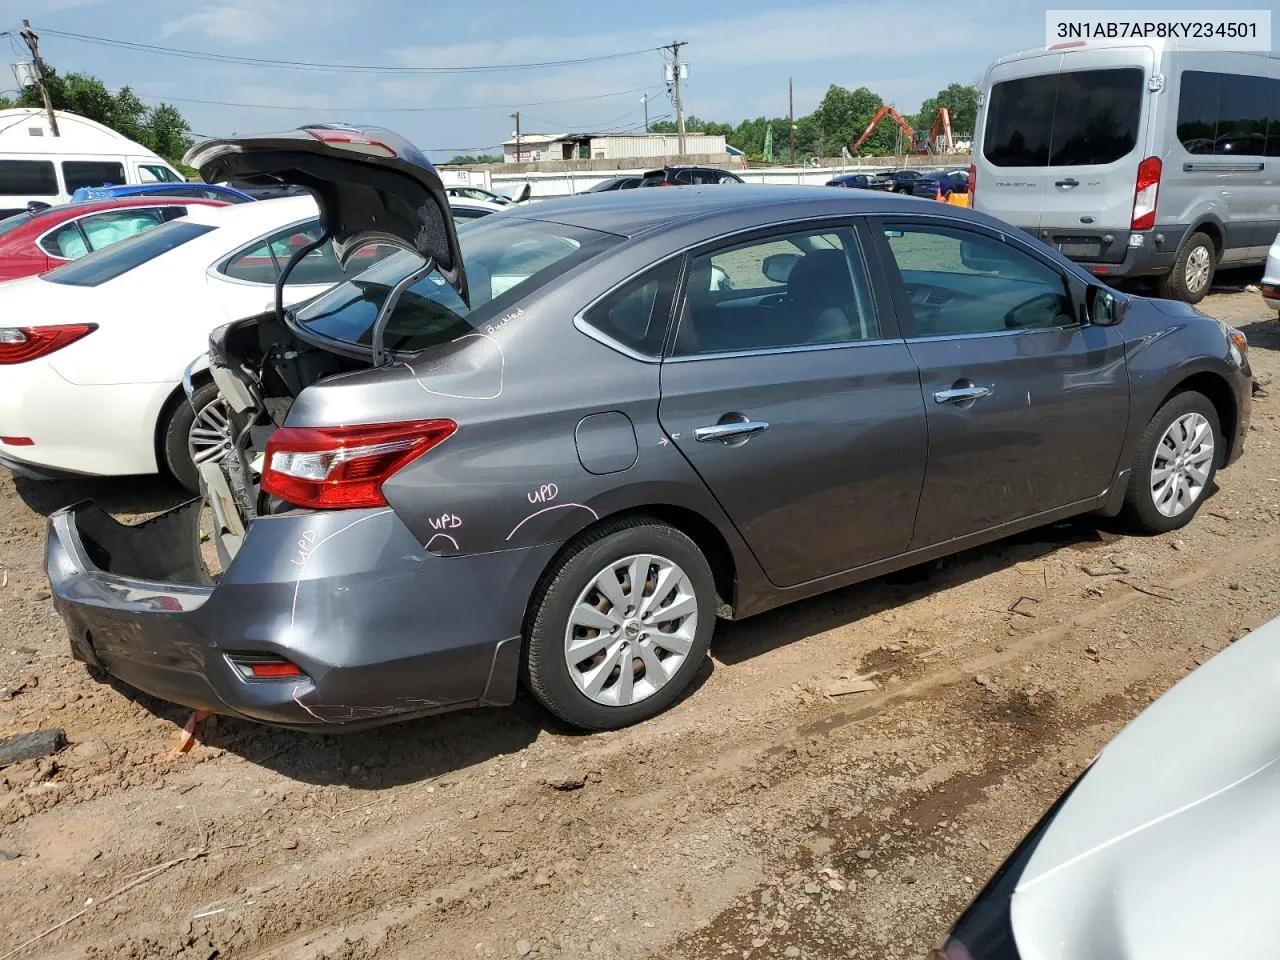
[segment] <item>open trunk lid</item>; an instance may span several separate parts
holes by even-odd
[[[465,301],[469,300],[465,270],[445,188],[435,168],[417,147],[391,130],[334,125],[315,125],[281,133],[208,140],[195,145],[184,157],[184,163],[197,168],[207,182],[237,181],[257,185],[298,185],[308,190],[318,201],[321,223],[330,235],[336,255],[345,267],[360,248],[375,244],[387,244],[407,249],[430,261]]]

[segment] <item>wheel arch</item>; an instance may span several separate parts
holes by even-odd
[[[1206,397],[1214,406],[1223,435],[1223,443],[1218,462],[1219,467],[1223,467],[1234,443],[1239,422],[1239,414],[1235,396],[1228,381],[1218,373],[1202,370],[1184,377],[1164,395],[1155,408],[1159,410],[1176,395],[1187,392],[1196,392]]]
[[[1222,223],[1216,216],[1206,215],[1197,220],[1185,234],[1178,248],[1179,253],[1189,239],[1197,232],[1204,233],[1212,241],[1215,251],[1215,263],[1220,262],[1225,248],[1225,229]]]

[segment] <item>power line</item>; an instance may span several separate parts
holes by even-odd
[[[651,53],[660,48],[648,48],[579,58],[534,62],[444,67],[325,63],[253,57],[205,52],[81,34],[41,27],[43,34],[71,40],[175,57],[221,63],[321,72],[367,73],[374,74],[439,74],[501,72],[581,65]]]
[[[300,111],[357,112],[414,113],[471,111],[490,109],[508,109],[599,100],[653,90],[654,86],[581,97],[525,103],[488,104],[457,106],[409,107],[383,107],[345,106],[318,108],[312,106],[244,103],[215,100],[152,95],[134,92],[142,99],[169,102],[232,107],[246,109],[259,109]]]

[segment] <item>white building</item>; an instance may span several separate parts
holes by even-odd
[[[659,158],[680,155],[678,135],[673,133],[607,134],[579,133],[523,133],[518,141],[519,151],[517,156],[517,140],[513,137],[504,143],[504,162],[511,163],[580,160],[607,160]],[[684,155],[728,155],[724,136],[686,133]]]

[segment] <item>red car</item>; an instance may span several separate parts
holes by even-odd
[[[226,206],[224,202],[191,198],[129,197],[57,205],[14,215],[0,221],[0,281],[15,279],[45,272],[64,263],[184,215],[190,206]]]

